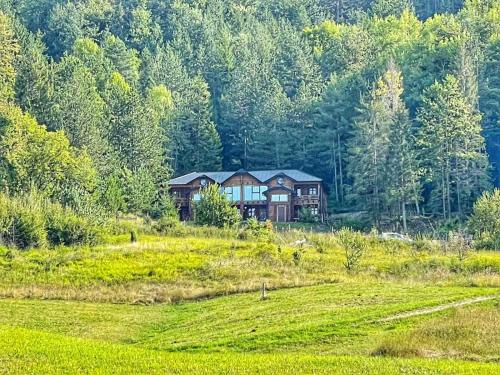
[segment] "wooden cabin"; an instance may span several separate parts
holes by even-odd
[[[269,220],[276,222],[289,222],[298,221],[300,208],[307,207],[322,221],[326,216],[327,201],[322,179],[298,170],[279,170],[249,171],[241,170],[236,172],[205,172],[201,173],[195,172],[169,180],[170,192],[180,212],[181,220],[185,221],[192,220],[194,215],[193,208],[195,202],[200,199],[200,189],[210,184],[217,184],[221,187],[221,191],[239,210],[241,215],[245,220],[252,217],[262,221]]]

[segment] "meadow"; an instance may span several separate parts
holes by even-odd
[[[19,373],[234,373],[445,374],[495,374],[500,370],[500,256],[496,252],[472,251],[460,257],[452,248],[427,240],[406,243],[366,237],[367,248],[355,270],[346,270],[345,253],[333,234],[319,234],[293,231],[279,234],[273,239],[237,239],[226,233],[203,238],[194,234],[165,236],[141,235],[135,244],[125,235],[112,236],[102,245],[91,247],[62,247],[22,251],[4,247],[0,253],[0,373]],[[268,286],[267,298],[261,299],[262,282]]]

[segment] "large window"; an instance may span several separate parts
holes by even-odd
[[[235,202],[239,202],[241,199],[241,187],[239,186],[235,186],[233,187],[229,187],[221,188],[221,192],[226,195],[227,199],[230,201]]]
[[[264,193],[268,190],[268,186],[259,186],[247,185],[245,186],[244,187],[244,200],[248,202],[251,201],[265,201],[266,199]]]
[[[201,200],[201,194],[197,193],[196,192],[193,196],[193,201],[195,201],[196,202]]]
[[[271,200],[273,202],[288,202],[288,195],[286,194],[275,194],[277,195],[272,195]]]

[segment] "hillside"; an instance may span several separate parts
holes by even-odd
[[[427,215],[438,220],[452,221],[468,216],[477,197],[499,183],[499,60],[500,10],[497,1],[359,0],[336,1],[202,0],[83,0],[75,3],[64,0],[0,1],[0,48],[2,52],[0,104],[1,191],[20,195],[35,190],[55,201],[98,219],[127,213],[160,217],[167,208],[165,183],[169,178],[196,171],[299,169],[324,179],[329,195],[331,213],[366,210],[372,225],[386,219],[403,225],[407,217]]]
[[[398,374],[406,371],[437,374],[490,374],[498,370],[500,342],[496,327],[500,318],[499,258],[496,252],[475,251],[462,260],[451,248],[432,247],[433,242],[406,243],[366,237],[367,249],[355,270],[347,270],[344,263],[346,254],[332,234],[308,234],[311,245],[295,245],[295,238],[303,236],[301,232],[281,233],[281,243],[217,238],[142,236],[138,243],[126,243],[124,236],[110,237],[106,245],[26,251],[4,251],[1,256],[0,291],[0,359],[8,373],[44,372],[155,373],[161,372],[184,373],[287,373]],[[260,289],[263,282],[268,286],[267,298],[262,301]],[[229,233],[213,231],[223,237]],[[296,251],[302,253],[297,262]]]

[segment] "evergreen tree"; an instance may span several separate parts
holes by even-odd
[[[207,84],[202,77],[195,77],[192,81],[188,96],[183,97],[181,103],[179,103],[177,116],[174,120],[174,128],[171,135],[173,139],[173,147],[172,154],[175,173],[180,174],[196,171],[216,171],[221,169],[221,142],[215,124],[212,120],[210,95]]]
[[[99,171],[106,175],[114,167],[114,161],[106,137],[109,130],[106,114],[106,106],[97,89],[95,80],[90,70],[84,66],[79,60],[71,56],[66,56],[57,68],[55,76],[55,90],[51,99],[52,109],[48,122],[50,130],[63,130],[73,146],[86,149]]]
[[[355,201],[368,209],[372,215],[374,220],[378,223],[383,213],[387,211],[389,201],[388,192],[388,177],[386,165],[390,144],[389,139],[392,122],[391,109],[387,104],[386,100],[390,99],[382,86],[385,82],[381,79],[370,93],[369,97],[363,100],[360,115],[355,124],[354,135],[349,144],[350,161],[349,166],[351,178],[353,179],[352,186]]]
[[[411,0],[375,0],[371,6],[371,13],[376,16],[381,17],[387,17],[392,15],[395,16],[400,16],[404,11],[412,8]]]
[[[427,168],[426,177],[432,185],[432,199],[429,205],[433,212],[438,213],[445,218],[449,218],[454,214],[463,215],[469,212],[474,201],[488,185],[488,165],[487,158],[484,148],[484,140],[481,134],[480,117],[473,109],[460,91],[460,84],[454,76],[448,75],[442,83],[437,82],[425,91],[423,99],[423,106],[419,111],[418,118],[421,127],[419,137],[419,141],[422,148],[422,158]]]
[[[393,61],[391,61],[380,85],[380,90],[384,92],[386,103],[391,113],[391,127],[389,137],[389,148],[387,158],[388,182],[388,199],[389,203],[392,207],[392,211],[401,217],[404,231],[407,232],[407,205],[414,204],[418,214],[419,212],[419,202],[421,198],[421,193],[420,178],[421,174],[413,129],[408,112],[402,99],[403,89],[401,72],[395,65]]]
[[[16,91],[16,100],[22,109],[35,116],[38,121],[42,123],[47,123],[51,109],[51,97],[53,94],[53,68],[45,54],[46,47],[39,35],[35,35],[23,28],[19,27],[18,36],[20,41],[21,49],[20,54],[17,56],[15,65],[17,73],[15,89]]]
[[[135,49],[128,49],[124,42],[119,38],[113,35],[108,34],[105,38],[103,44],[104,55],[111,61],[114,67],[125,79],[130,85],[135,85],[139,79],[139,70],[141,62]]]
[[[164,139],[164,133],[158,122],[158,117],[153,108],[145,107],[145,101],[125,80],[119,73],[115,72],[108,82],[105,96],[109,109],[110,125],[109,142],[119,157],[122,168],[126,168],[135,173],[140,169],[146,170],[152,177],[157,184],[168,176],[168,170],[165,164]]]
[[[16,75],[14,67],[14,63],[15,57],[19,50],[18,42],[15,39],[11,21],[8,16],[0,12],[0,101],[5,100],[11,100],[14,95],[14,86]]]

